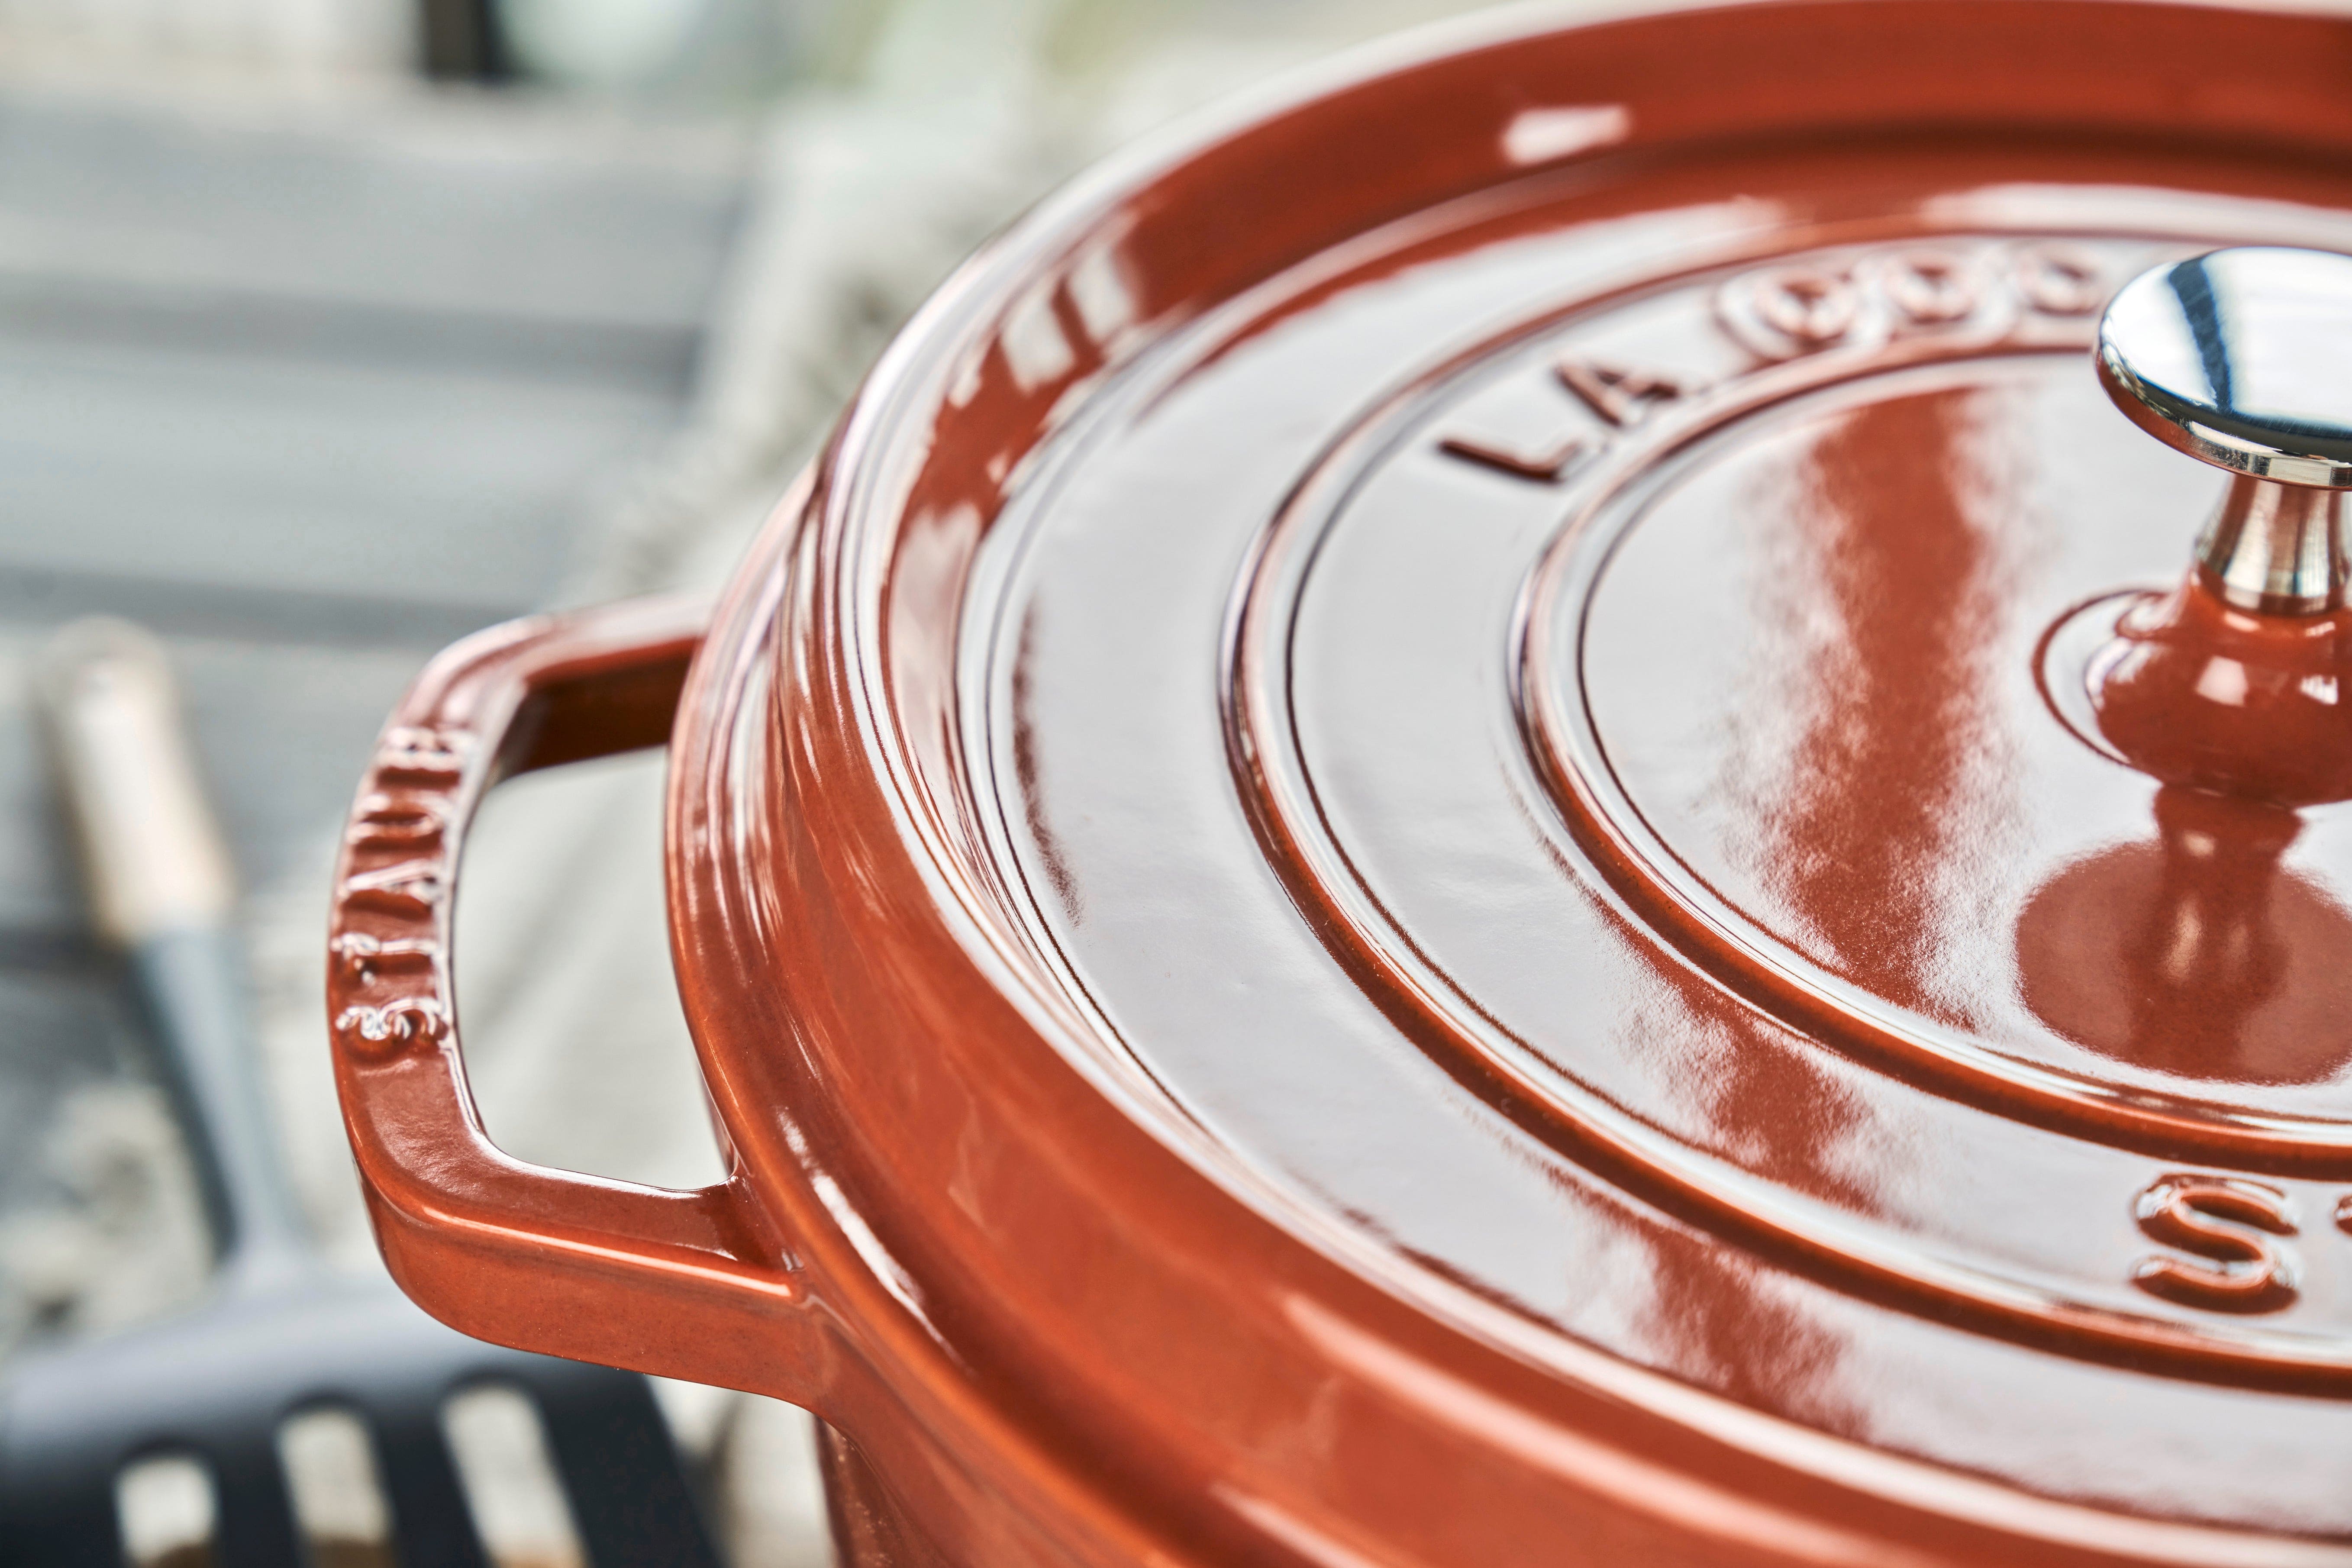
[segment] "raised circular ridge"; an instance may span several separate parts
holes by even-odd
[[[1349,972],[1396,999],[1391,1016],[1435,1055],[1507,1101],[1506,1113],[1635,1184],[1658,1183],[1667,1203],[1847,1274],[1851,1288],[1931,1302],[1937,1314],[2096,1357],[2155,1360],[2252,1381],[2352,1378],[2352,1342],[2257,1323],[2168,1317],[2069,1297],[1859,1224],[1674,1140],[1624,1108],[1514,1065],[1522,1047],[1402,931],[1328,822],[1296,730],[1287,666],[1291,629],[1323,532],[1367,469],[1443,397],[1446,383],[1572,312],[1514,328],[1380,401],[1329,449],[1260,538],[1235,593],[1226,653],[1229,741],[1236,775],[1271,861]],[[1510,636],[1510,662],[1530,753],[1582,859],[1608,881],[1631,919],[1660,934],[1715,981],[1805,1033],[1916,1084],[1998,1114],[2126,1150],[2313,1175],[2352,1173],[2352,1124],[2180,1112],[2124,1088],[2018,1060],[1963,1037],[1933,1037],[1759,931],[1683,869],[1618,787],[1582,713],[1566,660],[1547,648],[1548,605],[1581,603],[1620,536],[1599,521],[1627,487],[1738,418],[1838,384],[2006,353],[2080,353],[2090,342],[2088,320],[2053,333],[2045,323],[2010,343],[1974,331],[1871,342],[1853,353],[1803,354],[1764,367],[1737,387],[1643,424],[1586,475],[1591,489],[1530,578]],[[1723,274],[1721,263],[1677,278]]]

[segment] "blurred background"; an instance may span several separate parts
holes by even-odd
[[[720,580],[889,332],[974,244],[1088,159],[1209,99],[1363,37],[1467,6],[1414,0],[0,0],[0,1362],[162,1318],[205,1296],[211,1249],[143,1018],[121,963],[96,942],[29,703],[31,660],[56,626],[93,612],[132,618],[163,635],[184,688],[203,773],[229,833],[271,1096],[312,1225],[343,1267],[375,1268],[327,1079],[320,996],[326,881],[337,828],[378,723],[424,659],[455,637],[530,609]],[[493,1136],[521,1157],[636,1180],[696,1184],[718,1173],[668,972],[659,891],[657,756],[534,775],[495,796],[469,851],[458,963],[476,1086]],[[767,1402],[663,1384],[663,1411],[692,1464],[722,1551],[740,1568],[827,1562],[805,1416]],[[538,1461],[528,1414],[481,1416],[467,1497],[505,1568],[585,1562]],[[135,1562],[205,1562],[201,1505],[134,1531]]]

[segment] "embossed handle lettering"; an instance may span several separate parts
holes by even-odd
[[[2293,1251],[2280,1239],[2298,1234],[2284,1194],[2273,1186],[2240,1178],[2200,1174],[2168,1174],[2144,1190],[2135,1202],[2135,1217],[2148,1237],[2180,1251],[2145,1258],[2135,1267],[2132,1282],[2151,1294],[2184,1306],[2237,1313],[2276,1312],[2293,1304],[2298,1294],[2298,1271]]]
[[[430,997],[400,997],[379,1007],[358,1004],[346,1008],[336,1019],[337,1037],[347,1048],[368,1054],[394,1051],[413,1041],[438,1041],[446,1032],[446,1017],[439,1004]]]
[[[467,1332],[520,1348],[793,1396],[793,1366],[773,1357],[776,1331],[805,1300],[749,1188],[736,1182],[692,1192],[664,1191],[522,1163],[489,1143],[467,1092],[449,970],[451,894],[464,828],[482,794],[506,773],[658,742],[666,733],[705,618],[700,605],[654,601],[495,628],[450,649],[426,669],[381,740],[346,833],[331,938],[328,1014],[347,1127],[380,1244],[396,1280],[429,1311]]]
[[[411,860],[352,872],[343,879],[342,889],[345,898],[384,907],[395,912],[426,916],[442,902],[444,885],[437,866],[431,861]]]
[[[359,847],[422,849],[437,844],[445,828],[438,801],[379,792],[361,799],[346,837],[351,844]]]

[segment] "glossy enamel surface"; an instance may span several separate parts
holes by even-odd
[[[2237,243],[2352,248],[2352,26],[2250,10],[1932,1],[1703,11],[1424,50],[1081,184],[974,260],[893,349],[719,610],[674,735],[671,904],[682,990],[739,1175],[693,1211],[536,1187],[520,1218],[465,1208],[467,1246],[572,1282],[565,1347],[796,1399],[832,1422],[836,1523],[856,1560],[960,1563],[2318,1563],[2352,1551],[2352,817],[2259,759],[2282,732],[2164,665],[2264,651],[2284,723],[2337,744],[2319,689],[2336,647],[2200,601],[2188,550],[2227,480],[2136,432],[2104,396],[2090,355],[2106,293],[2155,263]],[[408,1147],[356,1136],[388,1246],[461,1257],[421,1131]],[[403,1276],[427,1304],[532,1345],[557,1329],[450,1266]]]

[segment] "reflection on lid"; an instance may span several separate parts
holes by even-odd
[[[1961,846],[1988,827],[1976,763],[1999,744],[1981,676],[2000,634],[2007,595],[2000,549],[1968,504],[1979,420],[1976,395],[1953,391],[1873,403],[1827,426],[1804,452],[1793,494],[1758,513],[1758,522],[1787,536],[1794,567],[1761,580],[1764,624],[1804,627],[1823,645],[1811,656],[1780,662],[1806,689],[1775,693],[1773,700],[1803,717],[1803,729],[1760,800],[1763,862],[1778,900],[1833,949],[1837,969],[1886,999],[1966,1025],[1965,1004],[1933,993],[1952,924],[1969,914],[1943,903]],[[1734,752],[1735,770],[1754,764]]]
[[[2158,841],[2118,846],[2066,867],[2034,891],[2016,923],[2019,984],[2026,1005],[2054,1031],[2086,1049],[2143,1068],[2200,1079],[2252,1084],[2310,1084],[2329,1079],[2352,1059],[2352,916],[2321,886],[2279,863],[2302,825],[2294,812],[2280,806],[2168,785],[2156,797]]]

